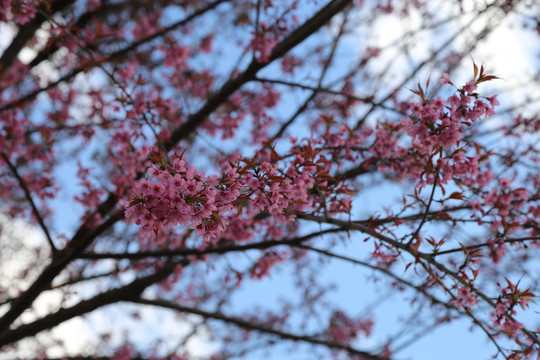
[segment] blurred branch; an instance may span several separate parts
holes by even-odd
[[[300,244],[293,246],[318,253],[322,255],[365,267],[378,272],[382,273],[403,285],[416,291],[430,300],[434,304],[441,305],[450,310],[454,310],[461,313],[460,309],[447,302],[443,301],[428,293],[426,291],[425,287],[421,285],[416,285],[394,274],[388,269],[370,264],[366,262],[347,256],[334,253],[330,251]]]
[[[403,80],[384,96],[381,100],[376,102],[376,104],[383,103],[390,99],[396,91],[405,87],[425,66],[429,64],[448,47],[467,29],[471,28],[478,19],[480,19],[480,15],[489,9],[487,6],[484,10],[478,11],[477,16],[471,18],[471,20],[461,27],[450,37],[432,52],[411,71],[408,73],[407,77]],[[368,111],[358,120],[355,129],[360,128],[365,122],[371,113],[377,108],[373,104]],[[482,30],[478,32],[477,42],[486,36],[489,32],[488,30],[493,26],[491,21],[487,21],[487,25]]]
[[[246,83],[254,79],[258,71],[286,53],[322,27],[334,16],[351,4],[353,0],[335,0],[325,6],[278,44],[274,48],[267,63],[252,62],[243,73],[234,79],[227,81],[215,95],[209,98],[205,104],[198,112],[191,115],[186,122],[172,131],[169,141],[166,145],[165,150],[170,150],[179,142],[189,136],[205,121],[207,117],[232,95],[237,90]],[[108,229],[124,216],[123,211],[119,210],[94,229],[90,229],[83,225],[75,234],[67,247],[58,253],[51,264],[47,266],[35,282],[16,300],[12,303],[10,309],[0,319],[0,335],[4,337],[10,334],[9,327],[19,316],[39,295],[65,267],[92,243],[94,239]],[[224,1],[219,0],[198,11],[181,21],[116,53],[116,57],[127,53],[141,44],[158,37],[170,30],[172,26],[179,26],[184,23]],[[9,103],[0,108],[0,112],[32,98],[41,92],[53,87],[62,82],[72,78],[86,67],[82,67],[63,78],[14,102]],[[110,194],[108,198],[97,207],[96,214],[105,215],[115,207],[118,200],[114,194]]]
[[[235,78],[230,80],[223,84],[219,92],[210,97],[205,104],[201,107],[199,111],[189,116],[186,122],[173,130],[165,150],[169,151],[179,142],[189,137],[206,119],[216,108],[224,102],[238,89],[248,82],[256,79],[256,74],[262,69],[277,59],[283,56],[289,51],[317,31],[332,18],[352,3],[352,0],[336,0],[331,2],[323,8],[274,47],[267,63],[261,63],[253,60],[242,73]]]
[[[282,339],[298,342],[303,342],[325,346],[331,349],[343,350],[352,355],[360,356],[365,359],[376,360],[383,360],[383,358],[364,351],[358,350],[349,346],[340,344],[330,341],[320,339],[305,335],[298,335],[257,324],[235,317],[231,317],[219,312],[209,312],[195,308],[181,305],[176,303],[164,300],[152,300],[140,298],[133,301],[135,303],[156,306],[201,316],[207,318],[217,320],[236,325],[237,327],[253,330],[259,332],[277,336]]]
[[[45,224],[43,219],[39,212],[30,192],[24,181],[20,176],[16,167],[10,162],[9,158],[5,152],[2,152],[1,155],[4,160],[17,180],[24,193],[26,198],[30,204],[32,208],[33,213],[40,226],[43,231],[50,246],[53,257],[57,252],[58,250],[54,244],[47,227]]]
[[[27,324],[22,325],[14,329],[3,332],[0,336],[0,346],[6,345],[30,336],[33,336],[40,332],[51,328],[59,324],[72,318],[86,314],[106,305],[122,301],[130,301],[131,299],[139,297],[146,288],[163,280],[173,272],[176,265],[172,262],[168,262],[162,268],[157,270],[154,274],[137,279],[125,286],[104,292],[89,299],[80,302],[72,307],[66,308],[62,308],[54,313]],[[186,259],[182,265],[188,264]]]
[[[356,100],[362,102],[376,105],[380,106],[383,104],[374,104],[372,97],[361,97],[354,95],[341,92],[322,87],[320,85],[316,86],[305,85],[303,84],[282,80],[265,78],[261,77],[256,77],[256,81],[267,83],[277,84],[300,88],[306,90],[310,90],[319,93],[319,92],[333,95],[342,96],[348,98],[352,100]],[[403,113],[390,108],[386,108],[389,110],[395,111],[401,114]]]
[[[28,289],[17,298],[11,302],[9,310],[0,318],[0,345],[2,342],[2,338],[11,334],[9,328],[13,321],[17,319],[23,311],[27,309],[42,292],[49,288],[54,278],[74,259],[76,255],[82,251],[98,236],[108,229],[122,217],[123,213],[118,213],[113,215],[101,224],[93,229],[83,226],[76,233],[67,247],[58,251],[52,261],[41,273]]]
[[[47,18],[44,14],[53,14],[71,5],[75,0],[55,0],[49,6],[41,5],[34,18],[25,24],[19,27],[18,33],[13,39],[0,58],[0,80],[12,65],[21,51],[27,43],[34,35],[36,31],[40,28],[42,24]]]
[[[275,135],[271,137],[272,140],[279,138],[284,132],[296,119],[300,114],[306,110],[309,104],[317,95],[321,90],[321,86],[324,80],[327,73],[329,67],[335,55],[337,48],[338,44],[344,33],[346,24],[348,19],[349,11],[347,11],[341,24],[340,29],[333,42],[332,47],[328,56],[325,62],[322,70],[319,76],[316,88],[304,88],[304,89],[313,91],[310,95],[291,117],[282,125]],[[271,80],[257,77],[256,80],[261,82],[276,83],[285,84],[278,82],[274,82]],[[289,85],[290,83],[284,85]]]
[[[135,50],[140,46],[167,34],[167,33],[180,27],[211,10],[220,4],[231,0],[218,0],[211,3],[207,6],[194,12],[185,18],[165,28],[137,41],[126,47],[103,57],[100,63],[121,59],[126,56],[131,52]],[[85,72],[99,64],[95,63],[85,63],[76,68],[69,73],[50,83],[46,86],[38,89],[20,98],[10,102],[0,107],[0,113],[7,110],[18,106],[33,99],[38,95],[55,87],[62,83],[70,80],[80,73]]]
[[[77,258],[84,259],[137,259],[153,257],[195,256],[200,257],[209,254],[223,254],[231,252],[242,252],[247,250],[256,249],[261,250],[279,246],[288,246],[300,244],[315,237],[327,234],[345,231],[339,227],[320,231],[303,236],[290,239],[270,240],[240,245],[223,246],[201,250],[199,249],[172,249],[148,251],[140,251],[133,253],[83,253]]]
[[[493,244],[486,243],[477,244],[473,245],[450,249],[442,251],[433,252],[432,256],[436,256],[449,254],[459,252],[463,252],[464,249],[469,250],[476,249],[484,247],[493,247]],[[540,241],[540,236],[534,236],[530,237],[510,238],[502,240],[505,243],[523,243],[529,241]]]
[[[371,236],[392,247],[403,251],[410,254],[428,273],[432,273],[436,269],[446,276],[450,276],[458,285],[469,289],[477,296],[492,308],[496,309],[496,302],[489,296],[478,288],[473,286],[456,271],[452,270],[442,263],[436,260],[432,254],[421,252],[417,249],[376,231],[370,227],[354,221],[348,221],[313,215],[296,213],[297,217],[303,219],[320,223],[324,223],[336,225],[343,227],[344,229],[355,230]],[[536,333],[525,328],[521,328],[519,331],[529,338],[533,343],[540,344],[540,340]],[[509,314],[505,314],[505,318],[513,322],[516,321],[513,315]],[[445,285],[441,283],[441,286],[446,289]]]

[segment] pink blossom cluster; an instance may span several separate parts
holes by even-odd
[[[359,100],[353,97],[355,94],[355,87],[352,78],[346,78],[339,92],[346,95],[352,95],[350,96],[331,96],[326,106],[327,110],[326,113],[332,112],[336,116],[341,119],[347,119],[353,114],[356,104],[359,103]]]
[[[254,89],[244,89],[239,92],[232,95],[211,117],[211,121],[206,122],[203,126],[211,135],[221,132],[223,139],[228,139],[234,137],[239,126],[247,119],[251,119],[252,123],[251,138],[253,143],[258,145],[268,141],[268,128],[274,123],[274,119],[270,116],[268,110],[273,108],[278,104],[281,94],[273,88],[264,84]]]
[[[20,179],[35,199],[44,200],[54,198],[59,190],[54,181],[52,164],[54,163],[54,152],[52,146],[54,142],[50,127],[43,125],[36,126],[32,136],[27,136],[26,129],[30,125],[27,116],[20,110],[6,110],[0,114],[0,144],[2,155],[0,162],[7,168],[9,167],[3,159],[4,155],[13,166],[17,166],[18,180],[13,172],[8,170],[9,175],[0,177],[0,197],[7,200],[10,205],[15,198],[24,198],[24,194],[13,196],[21,191]],[[43,216],[46,216],[48,211],[44,202]]]
[[[480,101],[475,101],[472,109],[465,110],[458,105],[451,105],[458,97],[447,101],[440,98],[424,103],[416,103],[409,106],[412,116],[401,120],[401,124],[381,121],[374,130],[368,127],[352,130],[342,123],[337,130],[332,126],[322,137],[326,149],[331,149],[332,157],[340,159],[340,166],[345,166],[345,160],[361,165],[354,165],[367,170],[375,165],[380,172],[391,171],[396,177],[416,180],[418,188],[434,183],[436,178],[441,186],[458,177],[465,184],[469,186],[484,187],[495,177],[485,164],[486,158],[479,154],[473,154],[471,150],[473,146],[470,142],[461,142],[472,122],[467,120],[467,112],[476,114],[471,116],[476,117],[481,113],[485,115],[488,108]],[[327,126],[337,124],[332,117],[322,116],[320,122]],[[411,140],[411,144],[404,143],[402,135],[405,130]]]
[[[263,21],[260,25],[260,29],[254,35],[250,43],[249,47],[254,51],[257,61],[263,63],[268,62],[272,51],[275,46],[278,42],[276,35]]]
[[[359,158],[363,160],[363,164],[367,164],[371,158],[365,159],[372,136],[374,132],[370,127],[363,127],[359,129],[352,129],[345,124],[339,124],[334,117],[324,115],[317,121],[322,125],[326,126],[327,130],[323,134],[320,139],[320,143],[327,151],[332,159],[340,159],[341,161],[337,163],[339,169],[343,168],[347,161],[353,163],[358,163]]]
[[[182,89],[188,91],[190,95],[196,98],[202,99],[206,97],[211,90],[214,83],[214,77],[209,70],[206,69],[201,71],[194,71],[184,72],[182,80],[176,84],[178,89]]]
[[[165,53],[164,65],[171,68],[187,68],[186,62],[190,55],[190,51],[189,47],[183,46],[175,44],[166,49],[161,50]]]
[[[293,10],[298,6],[296,0],[284,2],[276,2],[269,0],[264,0],[262,4],[260,11],[257,16],[257,25],[256,30],[252,32],[252,37],[247,47],[248,50],[252,50],[254,54],[254,58],[261,63],[265,63],[269,61],[273,49],[279,42],[287,32],[297,21],[297,16],[293,14]]]
[[[478,299],[472,294],[471,289],[470,287],[465,286],[461,286],[460,288],[459,286],[457,293],[458,297],[453,303],[458,306],[463,306],[470,309],[470,308],[478,303]]]
[[[330,191],[328,179],[320,175],[325,173],[326,164],[317,164],[297,153],[285,172],[278,169],[277,164],[269,161],[258,161],[251,159],[242,159],[245,165],[229,163],[223,165],[222,176],[207,176],[186,163],[181,156],[175,155],[170,163],[161,158],[157,159],[148,171],[148,178],[137,182],[133,188],[133,195],[130,202],[126,207],[125,215],[127,220],[141,226],[139,234],[142,238],[156,239],[158,234],[179,225],[192,227],[207,242],[216,241],[219,237],[230,233],[235,239],[246,240],[253,238],[257,227],[266,226],[266,234],[273,238],[280,238],[284,233],[278,224],[291,222],[295,217],[292,211],[302,211],[308,207],[320,208],[326,205],[320,195],[325,191]],[[338,204],[331,209],[350,209],[350,204],[339,197],[334,197]],[[270,215],[271,219],[254,219],[264,213]],[[311,190],[316,185],[321,193],[316,194]]]
[[[126,190],[131,188],[136,181],[139,172],[143,171],[145,166],[148,166],[148,157],[151,151],[151,147],[144,146],[136,150],[132,144],[133,138],[133,133],[129,134],[128,125],[125,129],[122,123],[117,130],[112,134],[111,149],[113,156],[109,157],[111,162],[114,166],[111,175],[111,181],[115,188],[114,192],[122,199]]]
[[[426,178],[417,183],[421,187],[427,184],[433,184],[437,172],[440,179],[440,184],[444,184],[454,177],[467,178],[469,182],[482,186],[492,178],[479,175],[480,156],[466,156],[467,147],[460,147],[462,139],[467,133],[466,129],[482,117],[494,114],[494,108],[498,103],[495,96],[487,102],[477,98],[475,82],[471,81],[455,94],[444,100],[439,97],[435,99],[412,104],[410,108],[412,115],[402,120],[401,123],[411,139],[411,146],[405,159],[410,159],[410,164],[413,171],[408,171],[413,177],[424,174]],[[434,159],[438,159],[430,172],[426,174],[426,165],[421,164],[418,159],[423,157],[428,164]]]
[[[74,200],[80,203],[87,209],[93,209],[99,205],[102,200],[102,196],[107,192],[103,188],[97,187],[95,185],[90,178],[90,170],[92,169],[84,168],[79,162],[78,165],[79,169],[76,176],[80,179],[80,184],[85,190],[79,195],[75,195]],[[92,222],[97,220],[96,218],[90,216],[91,212],[87,212],[84,216],[84,220],[89,227],[96,224]]]
[[[20,92],[16,88],[12,86],[28,78],[28,75],[30,71],[30,67],[26,64],[22,63],[20,60],[16,59],[11,67],[8,68],[2,75],[0,79],[0,89],[3,91],[0,91],[0,103],[3,104],[8,103],[13,100],[18,98],[20,96]],[[36,86],[33,84],[29,86]]]
[[[499,181],[499,187],[493,188],[488,192],[483,195],[484,204],[497,209],[499,215],[504,218],[508,217],[511,213],[524,207],[529,198],[527,189],[524,188],[510,189],[511,180],[507,178],[501,178]]]
[[[511,315],[515,315],[516,313],[514,310],[508,309],[508,305],[506,301],[505,302],[499,301],[496,305],[495,311],[491,312],[492,322],[495,327],[500,329],[508,335],[514,335],[516,332],[524,327],[522,323],[505,315],[508,313]]]
[[[137,40],[141,39],[145,37],[150,36],[163,29],[163,27],[160,23],[161,18],[163,14],[159,11],[157,11],[146,15],[146,16],[138,18],[138,24],[133,28],[132,33],[133,37]]]
[[[283,73],[294,74],[296,68],[300,66],[302,63],[302,59],[299,57],[292,55],[288,55],[284,57],[283,57],[280,63],[281,66],[281,70]]]
[[[215,113],[211,117],[211,121],[208,121],[203,125],[206,131],[213,135],[220,131],[222,134],[222,139],[228,139],[234,137],[236,131],[238,127],[244,120],[248,113],[243,102],[243,96],[238,93],[235,93],[229,98],[227,102],[220,107],[220,111]]]
[[[288,253],[270,252],[270,253],[263,255],[252,268],[250,271],[250,279],[261,279],[269,275],[272,268],[277,264],[284,261],[288,259]]]
[[[530,289],[522,290],[524,291],[518,289],[518,284],[514,284],[507,278],[505,278],[508,286],[503,288],[499,297],[496,303],[495,309],[490,314],[494,326],[504,331],[508,335],[513,335],[520,329],[524,328],[523,324],[515,319],[516,312],[515,308],[518,304],[523,311],[529,306],[529,302],[534,298],[534,294],[529,291]]]
[[[300,211],[309,205],[309,197],[308,190],[313,187],[315,180],[312,175],[317,172],[317,167],[313,165],[306,165],[304,159],[301,155],[297,155],[284,174],[273,164],[267,161],[264,161],[256,165],[253,172],[244,172],[239,180],[248,195],[248,205],[246,210],[247,216],[254,216],[263,211],[267,211],[278,222],[287,222],[295,218],[293,215],[284,210],[293,208]]]
[[[388,266],[395,262],[397,258],[397,254],[392,254],[390,250],[385,248],[378,244],[375,244],[375,250],[371,253],[371,257],[376,260],[379,264],[381,266]]]
[[[269,114],[269,110],[275,108],[281,98],[281,93],[275,90],[273,87],[263,84],[261,89],[254,90],[250,97],[251,101],[246,102],[247,110],[251,117],[253,122],[252,131],[253,144],[261,144],[269,140],[268,137],[269,133],[268,128],[274,123],[274,119]]]
[[[194,54],[202,52],[207,52],[212,43],[213,36],[207,36],[202,41],[198,48],[191,48],[187,46],[176,44],[167,46],[163,45],[158,46],[157,49],[164,54],[163,62],[167,70],[165,75],[172,86],[178,90],[188,91],[189,96],[200,99],[207,97],[212,88],[214,81],[214,76],[210,69],[196,69],[192,67],[188,61]]]
[[[362,319],[354,319],[348,316],[342,311],[336,310],[331,314],[328,330],[332,340],[340,344],[348,344],[360,334],[362,334],[369,338],[374,324],[372,320],[368,318]]]
[[[116,349],[112,357],[113,360],[130,360],[134,354],[135,352],[132,346],[128,345],[124,345]]]
[[[240,196],[241,185],[234,181],[238,176],[237,172],[231,171],[223,182],[220,182],[217,176],[205,176],[204,172],[198,173],[194,167],[187,165],[180,155],[174,158],[171,166],[167,166],[163,163],[153,165],[149,170],[150,179],[144,179],[137,183],[133,190],[134,194],[132,200],[126,209],[125,215],[127,219],[141,226],[139,233],[142,238],[156,238],[158,231],[164,231],[178,225],[189,225],[196,229],[196,233],[207,240],[214,240],[227,224],[219,215],[230,211],[233,207],[232,202]]]
[[[507,247],[506,247],[504,242],[501,238],[496,241],[492,239],[491,239],[486,242],[490,245],[490,252],[489,256],[496,264],[500,262],[500,261],[507,252]]]
[[[40,4],[43,1],[37,0],[0,0],[0,21],[12,21],[18,25],[22,25],[28,22],[34,18],[36,14]]]
[[[471,100],[470,96],[462,94],[460,97],[454,95],[447,101],[443,100],[439,97],[430,102],[425,104],[415,103],[411,105],[412,116],[406,118],[401,121],[412,141],[412,145],[419,153],[424,155],[431,153],[436,149],[440,147],[448,148],[452,146],[457,146],[463,135],[462,125],[470,125],[469,121],[475,121],[480,117],[481,112],[466,109]],[[449,104],[449,114],[444,111],[447,103]],[[483,104],[480,100],[477,104]]]

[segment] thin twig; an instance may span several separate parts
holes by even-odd
[[[211,312],[191,307],[185,306],[172,302],[160,299],[154,300],[140,298],[132,301],[134,303],[161,307],[192,314],[198,315],[203,317],[221,321],[239,326],[239,327],[254,330],[259,332],[277,336],[282,339],[299,342],[303,342],[325,346],[331,349],[343,350],[353,355],[358,355],[365,359],[376,360],[382,360],[383,358],[364,351],[358,350],[347,345],[339,344],[335,342],[321,339],[307,335],[299,335],[275,329],[238,318],[225,315],[220,312]]]
[[[58,250],[54,244],[54,243],[47,227],[39,211],[25,182],[21,177],[18,172],[17,168],[10,162],[9,158],[5,152],[2,152],[1,155],[4,160],[17,180],[24,193],[26,198],[30,204],[33,212],[40,226],[43,231],[50,246],[53,256]]]

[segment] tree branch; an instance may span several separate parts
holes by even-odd
[[[351,4],[353,0],[334,0],[324,7],[311,18],[289,35],[274,48],[267,63],[252,62],[243,73],[236,78],[226,82],[218,93],[211,97],[199,111],[188,118],[187,122],[173,130],[169,141],[166,145],[166,150],[170,150],[180,141],[186,138],[199,126],[206,120],[207,116],[224,102],[238,89],[243,85],[254,78],[257,72],[290,50],[319,29],[338,13]],[[67,247],[58,253],[58,255],[31,286],[28,290],[12,303],[9,311],[0,318],[0,331],[5,332],[13,321],[35,300],[42,290],[48,287],[52,281],[65,266],[74,259],[99,235],[123,217],[123,212],[119,211],[93,230],[83,226],[78,230]],[[108,198],[98,206],[96,213],[106,214],[113,209],[117,202],[115,194],[110,194]],[[19,100],[0,108],[0,112],[15,105]],[[32,98],[44,89],[42,89],[27,96],[22,100]],[[122,51],[127,52],[130,47],[136,48],[135,44]],[[196,15],[192,14],[191,16],[183,20],[184,22]],[[64,81],[62,77],[56,84]],[[222,1],[216,1],[214,7]],[[73,72],[69,78],[74,77]],[[52,84],[45,88],[50,88]]]
[[[100,59],[101,63],[123,58],[140,46],[160,37],[186,24],[192,20],[204,14],[218,5],[222,3],[230,1],[231,0],[216,0],[205,7],[192,13],[192,14],[181,20],[165,28],[137,41],[122,49],[105,56]],[[70,80],[80,73],[86,71],[98,65],[95,61],[94,63],[86,63],[76,68],[69,73],[61,77],[57,80],[18,99],[8,103],[0,107],[0,113],[7,110],[18,106],[34,98],[41,93],[49,90],[59,85],[59,84]]]
[[[242,252],[248,250],[255,249],[262,250],[277,246],[290,246],[300,244],[315,237],[330,233],[346,231],[340,228],[333,228],[331,229],[323,230],[300,237],[278,240],[270,240],[248,244],[224,246],[204,249],[205,250],[195,249],[174,249],[147,251],[141,251],[133,253],[84,253],[77,257],[83,259],[138,259],[150,257],[163,257],[186,256],[192,256],[201,257],[208,254],[223,254],[231,252]]]
[[[9,46],[5,50],[0,58],[0,78],[4,77],[3,76],[12,65],[20,52],[26,45],[29,40],[31,40],[35,33],[41,26],[47,17],[45,14],[49,13],[49,7],[41,5],[39,8],[34,18],[25,24],[19,27],[19,31]],[[61,10],[74,3],[74,0],[55,0],[50,7],[50,13],[53,14],[60,10]]]
[[[238,327],[253,330],[259,332],[277,336],[282,339],[298,342],[304,342],[312,344],[327,346],[327,348],[345,351],[351,355],[360,356],[365,359],[376,360],[383,360],[383,358],[364,351],[358,350],[346,345],[339,344],[331,341],[320,339],[311,336],[303,335],[298,335],[257,324],[235,317],[231,317],[219,312],[209,312],[195,308],[186,306],[163,300],[150,300],[141,298],[133,301],[135,303],[156,306],[170,309],[185,313],[195,314],[207,318],[217,320],[238,326]]]
[[[123,213],[117,213],[109,218],[100,225],[93,229],[88,228],[85,226],[81,227],[73,237],[71,241],[67,247],[57,252],[51,263],[47,266],[27,290],[11,303],[9,309],[0,319],[0,337],[9,331],[9,327],[13,321],[17,319],[22,312],[31,305],[36,298],[45,290],[49,288],[53,280],[65,267],[69,263],[92,242],[94,238],[101,234],[122,217]]]
[[[106,305],[122,301],[127,301],[139,297],[146,288],[163,280],[174,270],[175,264],[169,262],[153,274],[142,278],[137,279],[125,286],[102,293],[88,300],[82,301],[71,307],[67,308],[63,308],[52,314],[46,316],[31,323],[22,325],[15,329],[11,330],[5,331],[0,336],[0,346],[6,345],[30,336],[33,336],[40,332],[51,328],[58,325],[63,322],[75,317],[83,315]],[[184,265],[188,264],[187,260],[184,260]]]
[[[201,109],[188,117],[187,121],[172,131],[169,141],[164,148],[167,151],[171,150],[177,143],[191,135],[207,118],[215,109],[229,98],[232,94],[246,83],[255,79],[258,72],[265,67],[277,59],[283,56],[289,51],[308,37],[317,31],[333,17],[352,3],[352,0],[336,0],[331,2],[274,47],[267,63],[261,63],[257,61],[252,61],[242,73],[237,77],[226,82],[217,93],[210,97]]]
[[[24,181],[20,176],[16,167],[10,162],[9,158],[5,152],[1,152],[1,155],[4,160],[19,183],[20,186],[25,194],[25,196],[32,208],[34,215],[43,231],[50,246],[50,247],[54,257],[58,250],[55,245],[40,213],[38,210],[36,205],[29,190]]]

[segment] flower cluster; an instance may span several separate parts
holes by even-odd
[[[275,33],[272,28],[268,28],[268,26],[263,22],[261,22],[259,31],[256,32],[250,43],[249,47],[254,51],[256,59],[261,63],[268,62],[273,48],[277,45],[278,41]]]
[[[514,335],[519,330],[525,326],[520,322],[513,317],[517,314],[515,307],[519,305],[523,311],[528,307],[529,303],[533,301],[534,294],[529,291],[531,289],[521,290],[518,289],[519,281],[516,285],[506,278],[507,286],[503,288],[496,304],[495,309],[490,315],[492,319],[492,322],[495,327],[500,329],[508,335]]]
[[[508,335],[512,335],[525,326],[522,323],[504,315],[508,314],[513,315],[517,313],[513,310],[508,310],[506,301],[504,302],[498,302],[494,311],[490,314],[492,318],[492,322],[495,327],[500,329]]]
[[[349,317],[342,311],[336,310],[331,314],[328,330],[332,340],[340,344],[348,344],[360,334],[363,334],[368,337],[370,336],[373,326],[373,322],[370,318],[362,319],[354,319]]]
[[[527,189],[524,188],[510,189],[510,180],[506,178],[502,178],[499,182],[500,186],[491,190],[483,195],[484,202],[486,206],[491,206],[497,209],[500,216],[503,217],[508,217],[512,211],[520,209],[524,207],[525,203],[529,198]]]
[[[0,21],[4,21],[9,20],[13,21],[16,25],[22,25],[28,22],[34,18],[38,10],[39,6],[40,0],[2,0],[0,3]]]
[[[230,172],[225,180],[220,182],[217,176],[205,176],[204,172],[198,173],[194,167],[187,165],[181,156],[176,156],[170,166],[162,157],[157,156],[156,162],[149,170],[150,179],[141,180],[134,189],[134,195],[126,210],[125,215],[127,219],[142,226],[139,232],[140,236],[150,238],[154,237],[160,231],[164,231],[177,225],[191,225],[196,231],[198,235],[202,235],[206,240],[214,240],[226,225],[219,215],[229,211],[233,208],[232,202],[238,198],[240,194],[241,185],[233,181],[239,176],[234,172]]]
[[[152,153],[151,158],[154,163],[148,171],[149,177],[138,182],[134,185],[132,198],[126,208],[125,215],[127,220],[141,226],[139,233],[141,237],[146,239],[157,238],[157,234],[179,225],[191,227],[207,241],[214,241],[224,234],[229,224],[238,231],[238,222],[243,225],[238,234],[245,239],[250,239],[254,232],[247,229],[254,223],[253,217],[265,213],[269,214],[276,223],[287,223],[294,219],[293,211],[301,211],[311,204],[317,204],[322,201],[316,196],[310,201],[315,183],[323,190],[327,184],[327,179],[316,177],[323,168],[297,154],[284,174],[270,161],[257,161],[243,158],[244,166],[228,163],[224,164],[222,176],[207,176],[186,163],[182,156],[175,155],[170,164],[163,156]],[[268,234],[279,237],[283,233],[269,221]]]
[[[472,288],[468,287],[462,286],[463,287],[459,287],[458,292],[457,291],[458,299],[453,303],[458,306],[463,306],[470,309],[470,308],[478,303],[478,299],[472,294],[471,289]]]
[[[288,254],[279,253],[275,252],[271,252],[261,257],[250,271],[250,278],[255,279],[260,279],[265,277],[269,275],[271,268],[277,264],[286,260]]]

